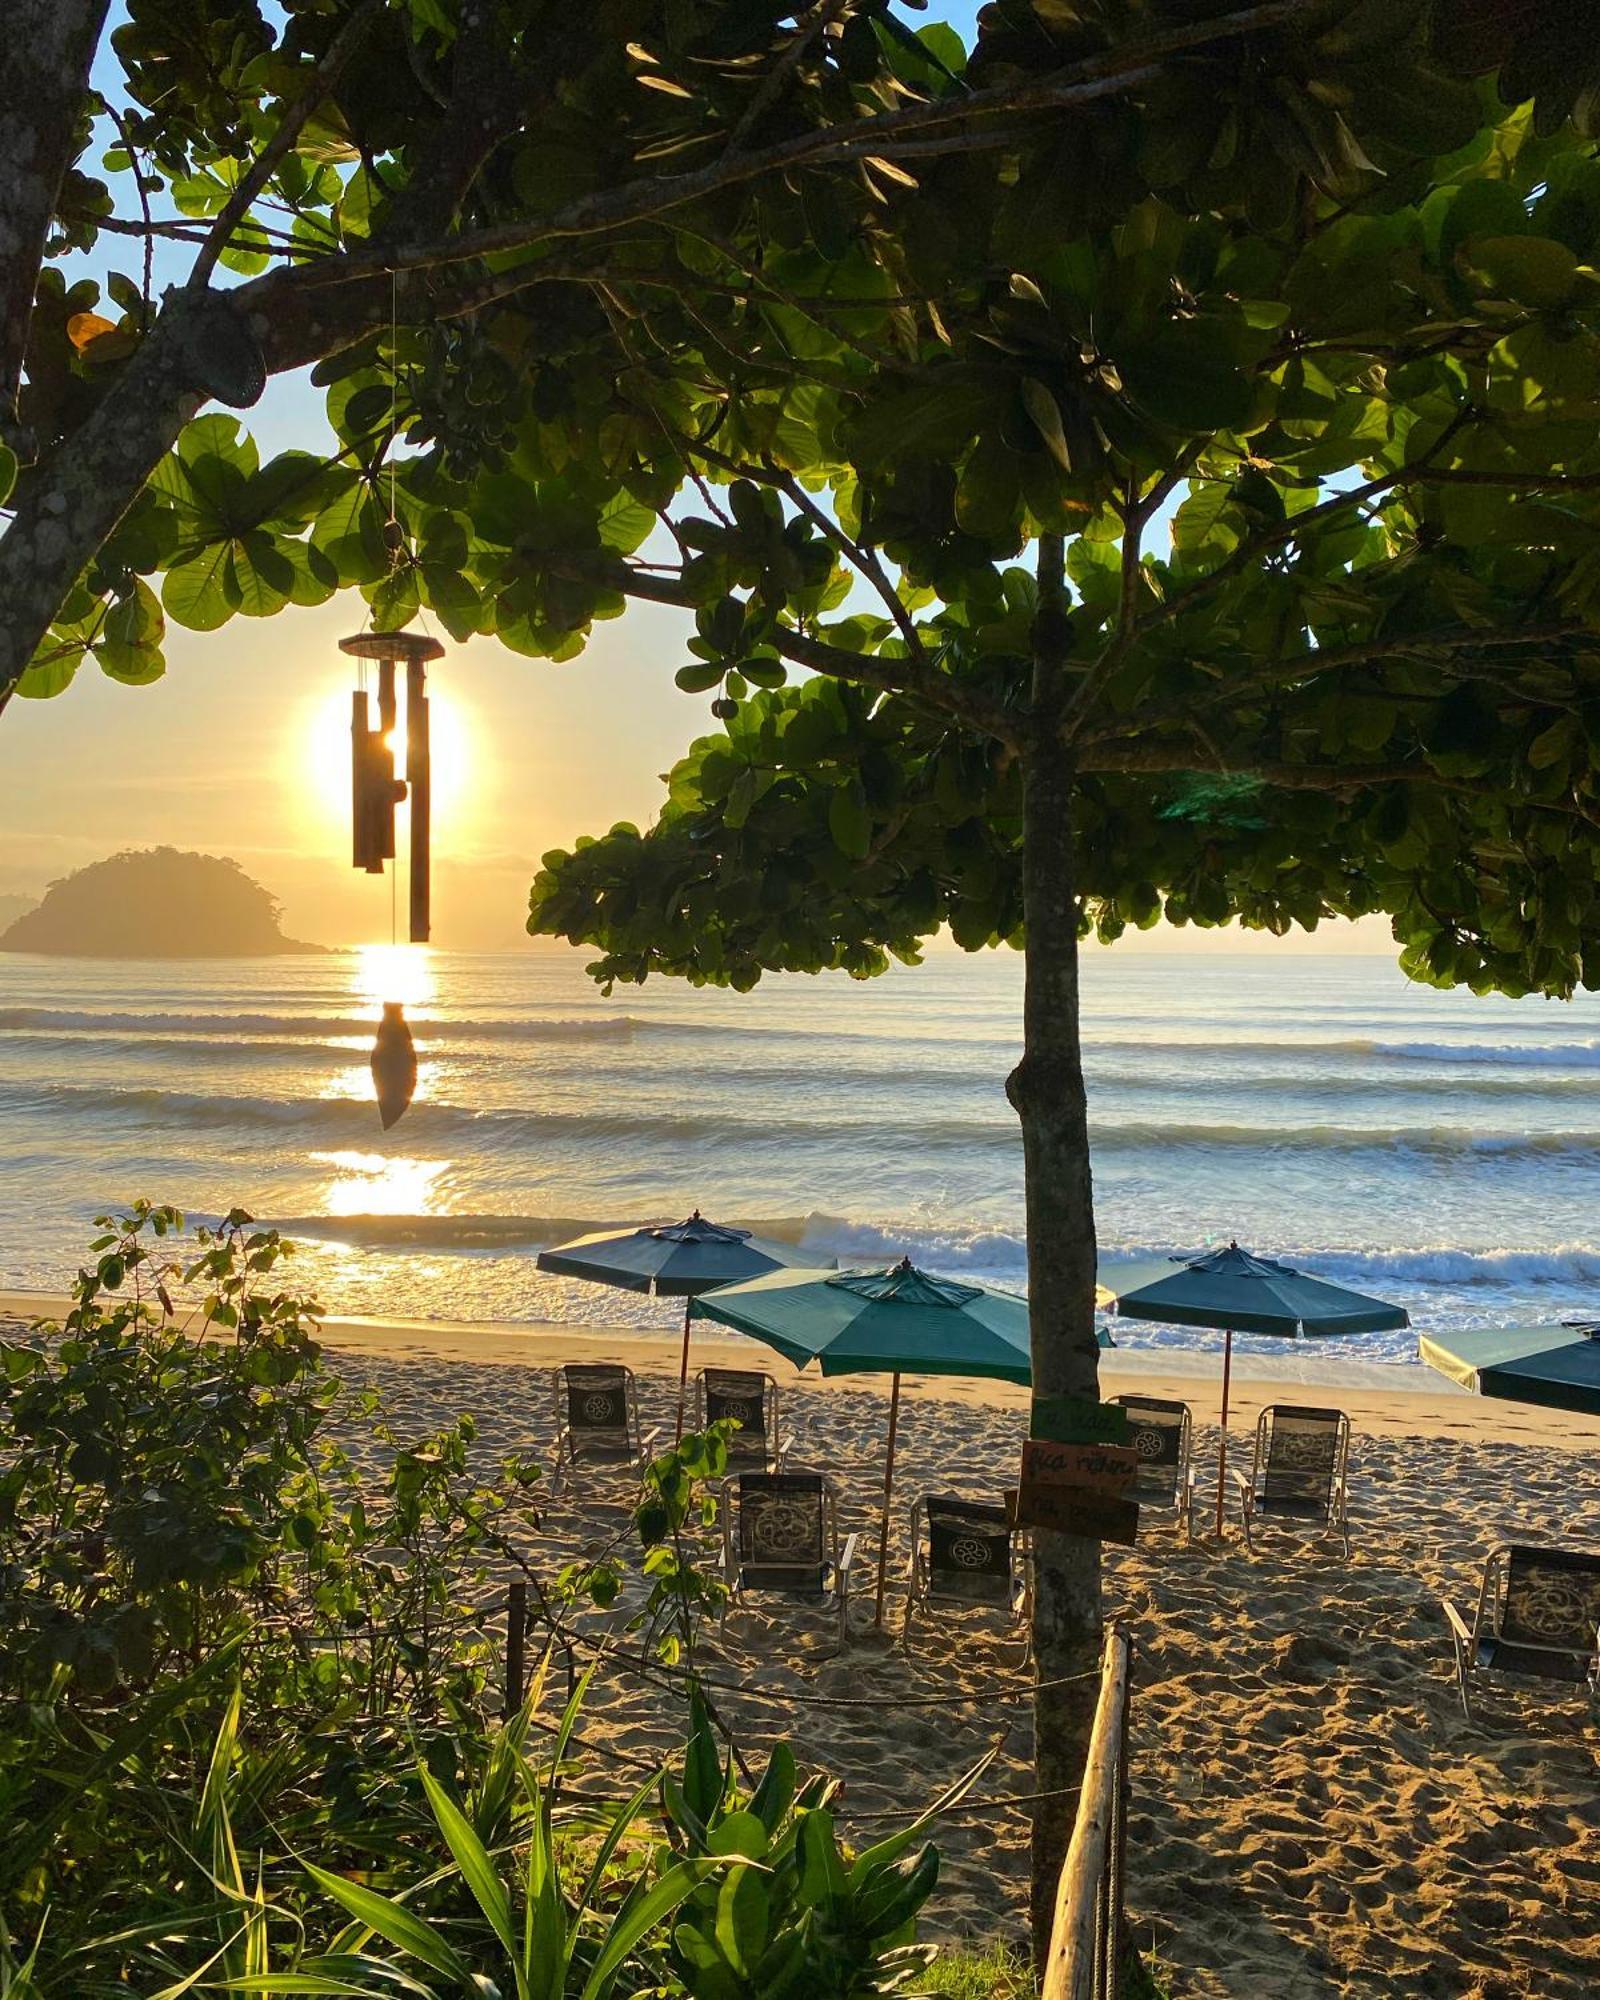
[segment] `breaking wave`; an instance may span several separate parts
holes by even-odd
[[[0,1007],[0,1032],[55,1031],[69,1030],[151,1035],[271,1036],[312,1040],[329,1036],[372,1036],[376,1011],[363,1015],[305,1015],[285,1013],[166,1013],[77,1011],[37,1007]],[[630,1016],[618,1016],[515,1020],[455,1018],[418,1023],[449,1037],[514,1041],[591,1039],[630,1040],[638,1023]]]

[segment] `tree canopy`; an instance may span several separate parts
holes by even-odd
[[[1064,694],[1051,731],[1073,769],[1084,922],[1106,939],[1157,920],[1287,927],[1386,910],[1414,977],[1520,992],[1600,985],[1595,827],[1600,821],[1600,569],[1600,181],[1578,69],[1539,71],[1525,46],[1492,84],[1434,70],[1464,10],[1424,8],[1350,7],[1322,38],[1184,59],[1143,92],[1074,121],[1091,174],[998,178],[942,161],[905,213],[909,243],[936,217],[937,313],[910,338],[886,310],[872,362],[841,342],[828,381],[790,397],[814,419],[808,460],[717,438],[699,460],[737,483],[717,507],[684,522],[680,595],[700,606],[686,688],[726,687],[722,732],[699,739],[671,774],[661,818],[547,858],[530,924],[601,946],[603,977],[637,979],[654,969],[746,987],[766,968],[874,972],[942,925],[970,947],[1022,939],[1022,757],[1037,716],[1033,670],[1041,643],[1060,655]],[[786,566],[831,550],[859,579],[836,617],[795,597]],[[1043,607],[1028,552],[1061,538],[1066,573],[1059,604]]]

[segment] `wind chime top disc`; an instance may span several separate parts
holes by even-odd
[[[364,632],[338,642],[341,651],[351,656],[361,658],[431,662],[444,656],[445,648],[438,639],[421,633],[408,631]]]

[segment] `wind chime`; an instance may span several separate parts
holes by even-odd
[[[413,944],[428,943],[431,929],[431,811],[429,709],[425,669],[445,651],[439,640],[414,632],[366,632],[339,642],[341,651],[360,660],[377,662],[377,715],[375,727],[365,681],[352,692],[352,718],[353,867],[379,876],[396,857],[396,806],[403,800],[409,804],[409,938]],[[415,1047],[401,1002],[385,1002],[370,1059],[382,1127],[389,1130],[409,1107],[419,1072]],[[393,734],[397,725],[397,669],[404,662],[406,674],[404,779],[397,778]]]

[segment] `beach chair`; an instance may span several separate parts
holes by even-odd
[[[563,1364],[552,1371],[557,1431],[552,1491],[558,1490],[573,1468],[583,1462],[622,1464],[641,1472],[660,1434],[641,1435],[636,1384],[632,1371],[621,1364]]]
[[[732,1420],[740,1426],[727,1440],[730,1466],[776,1471],[783,1470],[784,1450],[781,1434],[778,1386],[767,1372],[706,1367],[695,1376],[696,1428],[702,1431],[713,1422]]]
[[[726,1478],[719,1487],[723,1528],[723,1575],[731,1604],[755,1592],[772,1592],[819,1600],[836,1608],[840,1642],[846,1638],[849,1588],[859,1538],[854,1534],[840,1542],[837,1498],[832,1482],[819,1473],[745,1472]]]
[[[1600,1553],[1523,1545],[1495,1547],[1487,1559],[1474,1616],[1470,1624],[1450,1598],[1440,1600],[1452,1634],[1461,1702],[1467,1718],[1472,1720],[1471,1683],[1481,1673],[1501,1673],[1589,1686],[1592,1694],[1600,1681]]]
[[[1129,1441],[1139,1455],[1139,1465],[1130,1495],[1141,1508],[1141,1519],[1148,1510],[1173,1510],[1186,1537],[1192,1534],[1192,1502],[1198,1475],[1192,1463],[1191,1412],[1187,1403],[1130,1393],[1114,1397],[1113,1402],[1128,1412],[1130,1424]]]
[[[1012,1528],[1003,1504],[972,1501],[943,1493],[917,1498],[910,1509],[910,1562],[902,1644],[909,1651],[914,1618],[936,1604],[988,1607],[1000,1613],[1009,1625],[1022,1624],[1025,1643],[1024,1662],[1031,1647],[1032,1579],[1027,1531]]]
[[[1347,1521],[1347,1468],[1350,1431],[1348,1416],[1340,1410],[1278,1404],[1263,1409],[1256,1428],[1253,1463],[1248,1475],[1235,1466],[1229,1469],[1240,1491],[1242,1520],[1247,1546],[1253,1550],[1252,1527],[1259,1518],[1308,1532],[1338,1535],[1347,1559],[1351,1550]]]

